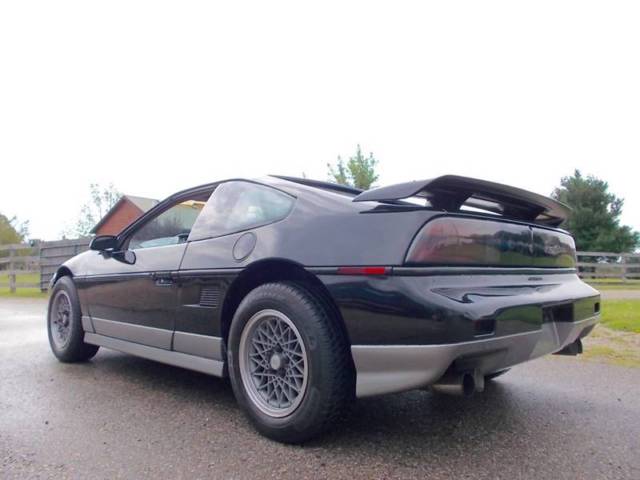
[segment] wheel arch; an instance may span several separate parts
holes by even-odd
[[[272,258],[258,261],[246,267],[230,285],[225,296],[221,312],[221,333],[225,345],[227,344],[231,322],[236,311],[242,300],[250,292],[257,287],[267,283],[288,281],[297,283],[317,297],[328,310],[332,317],[338,324],[349,345],[351,344],[345,324],[340,311],[329,291],[320,279],[315,275],[306,270],[303,266],[290,260],[278,258]]]
[[[49,285],[50,289],[54,286],[56,282],[65,276],[68,276],[73,278],[73,274],[71,270],[66,266],[62,264],[55,272],[50,281]]]

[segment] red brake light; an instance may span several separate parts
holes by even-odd
[[[385,275],[391,273],[391,268],[382,266],[367,266],[363,267],[347,266],[338,267],[338,274],[347,275]]]

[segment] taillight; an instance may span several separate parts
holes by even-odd
[[[575,242],[571,236],[559,232],[537,228],[533,228],[533,243],[532,254],[535,267],[575,267],[577,262]]]
[[[418,233],[408,251],[406,262],[410,264],[473,266],[575,267],[575,248],[571,237],[563,233],[525,225],[479,219],[454,217],[439,217],[428,222]]]
[[[362,267],[352,266],[342,266],[337,268],[337,273],[341,275],[387,275],[391,273],[391,268],[384,266],[366,266]]]

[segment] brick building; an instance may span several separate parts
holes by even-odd
[[[123,195],[120,199],[94,227],[91,231],[92,234],[101,235],[116,235],[132,222],[158,203],[158,200],[128,195]]]

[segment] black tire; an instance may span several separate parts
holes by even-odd
[[[299,443],[304,442],[324,432],[335,425],[355,396],[355,375],[348,340],[331,312],[319,295],[297,283],[283,282],[261,285],[249,293],[243,300],[234,315],[230,329],[227,353],[230,379],[237,401],[257,430],[268,438],[285,443]],[[248,333],[242,338],[245,327],[250,331],[253,319],[270,313],[284,316],[292,322],[303,344],[306,357],[306,388],[295,397],[298,404],[289,406],[296,409],[281,417],[265,413],[260,401],[243,380],[242,373],[248,369],[241,365],[240,354],[243,350],[249,359],[246,347],[240,348],[241,339],[245,345],[255,345],[247,341]],[[248,372],[244,380],[258,382]],[[278,370],[273,370],[272,376],[277,375]],[[277,355],[277,353],[266,353],[263,358],[267,355]]]
[[[510,371],[510,368],[508,368],[506,369],[491,373],[485,376],[485,380],[488,381],[490,381],[494,379],[503,375],[509,371]]]
[[[84,330],[82,326],[82,315],[77,291],[72,279],[65,276],[56,282],[52,290],[49,301],[47,317],[47,326],[49,342],[52,351],[59,361],[67,363],[85,361],[95,356],[100,347],[84,343]],[[68,301],[69,313],[58,316],[58,306],[62,305],[62,311],[66,308]],[[62,329],[65,333],[64,339],[61,339],[58,328],[59,322],[65,323]]]

